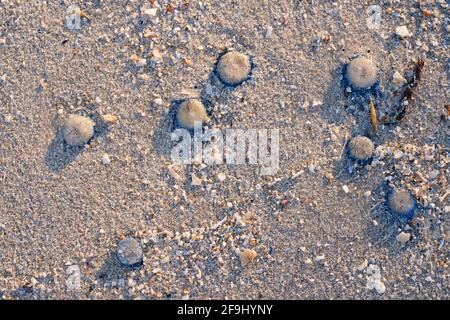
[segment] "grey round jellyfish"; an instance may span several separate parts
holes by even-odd
[[[136,239],[128,237],[118,243],[116,251],[116,255],[118,260],[123,267],[133,268],[141,265],[143,261],[143,250],[141,245]]]
[[[359,57],[352,60],[346,67],[345,73],[345,77],[350,85],[355,89],[369,89],[377,83],[378,79],[378,68],[375,63],[367,58],[363,57]]]
[[[349,156],[353,159],[361,162],[365,162],[369,161],[372,157],[374,150],[374,145],[371,139],[367,137],[363,136],[356,136],[351,139],[348,146]]]
[[[209,120],[206,109],[201,101],[197,99],[190,99],[181,103],[176,114],[176,118],[179,125],[184,128],[188,129],[192,129],[197,126],[201,126],[203,122],[208,122]]]
[[[252,68],[252,64],[250,58],[246,54],[234,51],[230,51],[221,56],[219,61],[216,67],[216,71],[221,81],[227,85],[232,86],[236,86],[240,84],[249,78]]]
[[[388,195],[387,200],[387,204],[389,208],[393,213],[398,215],[400,219],[406,220],[410,220],[414,216],[414,212],[416,207],[416,200],[410,193],[410,192],[404,189],[393,189]]]
[[[94,136],[94,130],[95,122],[91,119],[87,117],[79,115],[72,114],[69,115],[64,124],[62,129],[63,137],[66,143],[71,146],[81,146],[89,142],[89,140]]]

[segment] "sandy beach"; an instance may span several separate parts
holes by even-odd
[[[449,300],[450,128],[449,2],[445,0],[410,1],[216,0],[152,0],[36,1],[0,0],[0,299],[438,299]],[[209,129],[279,130],[278,170],[271,175],[263,175],[260,164],[206,164],[200,160],[187,164],[174,163],[170,153],[174,146],[171,135],[178,125],[175,113],[183,101],[195,98],[203,104],[207,113],[199,115]],[[241,67],[246,69],[243,80],[230,85],[217,72],[218,60],[229,51],[242,53]],[[347,79],[346,67],[359,56],[374,63],[374,82],[360,90]],[[401,220],[386,200],[395,189],[406,190],[414,203],[411,219]],[[70,139],[81,146],[69,146],[67,119],[74,114],[89,118],[94,131],[85,130],[86,141]],[[366,136],[374,143],[366,162],[349,157],[349,141],[353,136]],[[124,243],[118,254],[118,244],[126,238],[137,241]]]

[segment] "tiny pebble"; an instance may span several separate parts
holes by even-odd
[[[343,190],[346,194],[350,192],[348,191],[350,191],[348,186],[347,185],[343,185],[342,188]]]
[[[202,184],[202,180],[194,173],[193,172],[191,176],[192,178],[192,185],[195,186],[201,186]]]
[[[319,262],[325,259],[325,255],[319,255],[315,257],[315,261],[318,262]]]
[[[137,67],[141,67],[147,64],[147,60],[144,58],[142,58],[134,54],[130,57],[130,59]]]
[[[5,114],[4,116],[4,120],[6,124],[10,124],[13,120],[13,119],[12,115],[8,114]]]
[[[107,165],[111,163],[111,160],[108,154],[104,154],[102,158],[102,164]]]
[[[396,238],[398,242],[404,243],[408,242],[410,239],[410,233],[400,232],[402,233],[398,234]]]
[[[114,115],[108,114],[104,115],[102,115],[102,120],[107,124],[112,124],[117,122],[119,118],[119,117]]]
[[[406,83],[406,80],[397,70],[393,75],[392,83],[395,89]]]
[[[395,31],[396,35],[402,39],[406,38],[410,36],[410,33],[407,27],[403,25],[396,28]]]
[[[244,265],[244,267],[256,259],[257,255],[257,254],[254,250],[250,249],[246,249],[240,253],[240,260],[243,267]]]
[[[268,26],[266,30],[265,38],[266,37],[268,39],[270,39],[272,37],[273,29],[271,26]]]
[[[153,103],[158,106],[164,105],[163,104],[163,100],[161,98],[158,98],[154,99]]]

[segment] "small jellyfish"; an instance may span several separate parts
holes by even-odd
[[[187,129],[192,129],[200,125],[204,122],[208,122],[209,120],[206,109],[201,101],[197,99],[190,99],[181,103],[178,110],[176,114],[176,118],[179,125]]]
[[[378,69],[374,62],[364,57],[358,57],[350,62],[345,69],[345,77],[351,86],[355,89],[369,89],[373,87],[377,83],[378,79]]]
[[[416,200],[410,193],[410,192],[404,189],[394,189],[388,194],[387,201],[388,206],[391,211],[399,216],[402,220],[410,220],[414,216],[414,212],[416,207]]]
[[[137,267],[141,265],[143,261],[143,250],[141,245],[136,239],[132,238],[126,238],[119,242],[116,250],[116,254],[117,258],[121,265],[125,267],[132,268]]]
[[[374,145],[371,139],[367,137],[363,136],[357,136],[352,138],[349,142],[348,149],[350,157],[354,160],[362,162],[366,162],[370,160],[373,154],[374,150]]]
[[[232,86],[236,86],[240,84],[249,78],[252,68],[252,64],[250,58],[245,54],[237,52],[231,51],[221,56],[216,68],[216,71],[221,81],[227,85]]]
[[[85,116],[70,114],[64,124],[62,131],[64,139],[67,144],[71,146],[81,146],[89,142],[89,140],[94,136],[94,130],[95,122],[91,119]]]

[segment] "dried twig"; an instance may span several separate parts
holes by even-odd
[[[383,117],[382,122],[388,124],[394,124],[403,119],[407,112],[409,107],[414,99],[414,94],[419,82],[422,78],[422,72],[425,64],[424,59],[418,58],[413,67],[413,75],[409,79],[405,86],[403,93],[402,91],[402,96],[399,101],[396,114],[391,117]]]
[[[395,118],[396,121],[401,121],[406,114],[407,109],[411,102],[414,98],[414,92],[417,87],[422,76],[422,72],[424,65],[424,61],[420,57],[414,65],[413,70],[413,75],[406,85],[406,88],[403,94],[403,98],[400,101],[401,110],[400,111]]]
[[[90,21],[91,19],[84,11],[80,10],[80,17],[83,18],[84,18]]]
[[[377,113],[373,99],[374,98],[371,98],[370,103],[370,117],[372,129],[375,135],[378,131],[378,120]]]

